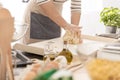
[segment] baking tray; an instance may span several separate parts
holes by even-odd
[[[12,63],[14,67],[15,63],[17,67],[22,67],[27,65],[28,64],[32,64],[32,63],[31,59],[30,59],[21,52],[23,51],[17,50],[12,50]]]

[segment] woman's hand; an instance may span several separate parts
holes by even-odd
[[[71,25],[67,27],[66,27],[65,31],[66,30],[65,36],[64,34],[63,39],[67,41],[68,41],[69,44],[77,44],[82,43],[81,34],[81,29],[80,31],[81,27],[75,25]]]
[[[81,30],[80,30],[82,27],[72,24],[68,24],[63,28],[66,30],[73,32],[81,33]]]

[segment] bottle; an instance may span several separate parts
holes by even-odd
[[[63,48],[63,49],[59,54],[58,56],[64,56],[66,58],[68,66],[72,61],[73,57],[73,56],[69,49],[68,48],[67,41],[64,41]]]

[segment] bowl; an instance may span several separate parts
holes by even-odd
[[[14,25],[15,32],[14,33],[13,37],[12,42],[17,41],[24,37],[24,36],[26,33],[28,29],[29,25],[26,23],[15,22]]]

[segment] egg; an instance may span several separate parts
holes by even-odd
[[[29,71],[26,75],[23,80],[32,80],[36,77],[36,73],[32,71]]]
[[[31,71],[35,72],[37,74],[39,70],[41,67],[41,65],[39,64],[33,64],[32,67]]]

